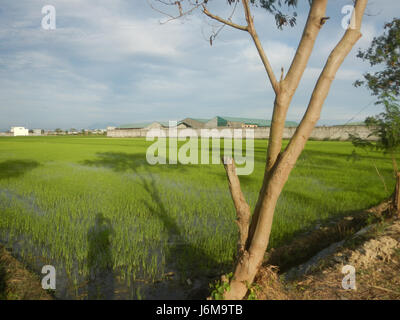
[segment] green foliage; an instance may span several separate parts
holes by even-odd
[[[254,283],[249,285],[247,282],[248,293],[247,300],[257,300],[257,292],[260,292],[262,288],[258,284]]]
[[[48,137],[0,137],[0,235],[0,239],[7,240],[27,262],[38,258],[51,264],[61,266],[76,285],[82,284],[96,265],[105,268],[111,267],[116,277],[129,288],[136,281],[148,283],[165,278],[164,274],[173,270],[184,279],[211,274],[223,274],[231,269],[236,248],[237,237],[236,214],[227,185],[226,174],[222,165],[149,165],[146,161],[146,150],[152,143],[142,139],[69,136]],[[346,158],[353,148],[352,143],[310,141],[296,164],[278,202],[271,235],[270,247],[277,247],[290,241],[296,234],[312,229],[316,223],[375,205],[387,197],[379,182],[379,178],[371,174],[373,159],[385,179],[389,181],[388,187],[394,187],[391,181],[392,169],[381,153],[373,150],[359,161],[350,165]],[[265,167],[265,152],[266,140],[254,140],[255,171],[250,175],[241,177],[243,192],[253,209],[256,203]],[[103,216],[96,220],[100,211]]]
[[[396,256],[400,257],[400,248],[395,248],[393,251]]]
[[[400,107],[395,98],[392,96],[385,94],[382,98],[382,102],[384,105],[385,111],[376,116],[368,117],[365,122],[372,132],[369,137],[373,136],[377,137],[377,141],[369,141],[368,139],[364,139],[357,135],[349,134],[350,139],[353,145],[357,148],[361,148],[365,150],[376,150],[392,156],[394,164],[396,163],[395,158],[395,154],[400,150]],[[352,157],[355,159],[357,153],[353,149]]]
[[[372,135],[379,137],[375,144],[375,148],[384,152],[392,154],[400,149],[400,107],[396,100],[393,96],[388,95],[383,98],[382,102],[385,108],[385,112],[373,117],[368,117],[365,121],[368,126],[372,129]]]
[[[299,0],[250,0],[250,3],[255,6],[263,8],[270,13],[274,15],[277,27],[282,30],[286,26],[294,27],[296,25],[297,13],[295,10],[298,5]],[[242,0],[228,0],[228,4],[236,4]],[[311,0],[307,0],[308,3],[311,4]]]
[[[396,100],[400,93],[400,19],[395,18],[390,22],[385,24],[384,29],[384,34],[374,38],[370,47],[365,51],[359,51],[358,57],[370,63],[371,67],[383,65],[383,69],[377,72],[364,74],[364,80],[359,80],[354,83],[356,87],[366,85],[372,93],[374,95],[378,96],[377,104],[382,104],[384,107],[384,111],[378,115],[369,117],[365,120],[366,125],[372,130],[371,136],[375,136],[379,139],[374,142],[370,142],[357,136],[350,136],[354,146],[366,149],[374,149],[382,152],[391,154],[393,163],[394,170],[398,170],[396,160],[396,154],[399,150],[400,146],[400,107]]]
[[[213,284],[209,285],[212,290],[211,293],[211,298],[214,300],[223,300],[224,298],[224,294],[230,290],[230,281],[233,277],[233,273],[231,271],[231,273],[224,275],[224,281],[218,280]]]
[[[369,140],[361,138],[358,134],[355,134],[349,133],[349,139],[355,147],[360,148],[366,149],[370,149],[374,148],[374,144]],[[359,160],[359,158],[357,158],[357,155],[354,149],[352,153],[353,158],[356,158],[356,160]]]
[[[364,75],[364,80],[359,80],[354,83],[356,87],[364,85],[371,90],[374,95],[381,97],[387,94],[398,96],[400,93],[400,18],[395,18],[390,22],[385,24],[384,29],[385,30],[383,35],[374,38],[370,47],[364,51],[360,50],[358,53],[358,57],[370,63],[371,67],[378,66],[383,66],[382,70],[374,72],[369,72]]]
[[[255,0],[251,0],[252,3],[256,3],[259,2],[259,5],[270,13],[274,14],[277,27],[282,30],[284,26],[288,26],[293,27],[296,25],[297,12],[293,11],[289,13],[285,13],[281,8],[284,6],[287,6],[289,10],[292,6],[293,9],[297,8],[298,0],[261,0],[257,1]]]

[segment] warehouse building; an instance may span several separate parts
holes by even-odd
[[[29,130],[23,127],[11,127],[10,132],[11,132],[13,136],[29,136]]]

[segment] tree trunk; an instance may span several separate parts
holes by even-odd
[[[256,275],[263,260],[269,241],[274,213],[277,201],[289,176],[309,137],[319,118],[323,104],[328,95],[331,85],[340,66],[355,44],[361,37],[360,29],[363,15],[367,4],[367,0],[357,0],[352,21],[356,28],[347,30],[345,34],[330,55],[314,90],[306,112],[298,128],[284,152],[279,151],[282,139],[280,131],[283,131],[288,105],[301,77],[309,57],[305,57],[300,54],[297,61],[293,62],[291,69],[297,71],[292,76],[280,82],[277,88],[277,97],[275,101],[274,116],[280,114],[276,127],[271,129],[271,133],[277,128],[276,135],[271,136],[268,148],[268,156],[263,183],[249,229],[248,237],[245,248],[239,254],[235,269],[233,278],[230,282],[230,290],[225,293],[224,298],[229,300],[242,299],[246,294]],[[311,38],[315,40],[310,32],[315,28],[315,16],[310,20],[311,14],[299,46],[305,52],[312,52],[313,41],[306,41]],[[324,16],[321,14],[325,11],[327,0],[313,1],[311,11],[319,14],[317,22],[322,27]],[[256,43],[258,38],[254,36],[255,31],[252,24],[252,19],[249,13],[246,13],[249,29]],[[243,0],[244,7],[249,11],[247,1]],[[242,196],[234,196],[231,189],[232,197],[242,200]],[[239,218],[241,212],[237,211]],[[280,101],[285,101],[281,106]],[[227,171],[228,175],[233,173]],[[287,84],[295,83],[291,86]]]
[[[249,284],[252,284],[262,262],[268,245],[272,224],[273,215],[277,201],[289,174],[291,167],[289,166],[282,166],[275,171],[274,169],[270,176],[271,177],[266,184],[265,192],[262,196],[260,208],[261,215],[260,213],[258,224],[256,224],[255,235],[261,235],[261,237],[255,238],[251,241],[249,249],[241,253],[238,259],[233,278],[230,283],[230,289],[225,295],[225,299],[232,300],[239,300],[243,298],[247,292]]]

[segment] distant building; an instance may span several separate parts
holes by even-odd
[[[42,134],[42,129],[33,129],[32,131],[32,135],[35,136],[41,136]]]
[[[55,131],[51,130],[48,130],[46,131],[45,131],[44,135],[50,136],[54,135],[58,135],[57,134]]]
[[[200,119],[190,118],[186,118],[182,120],[181,119],[180,124],[186,125],[186,127],[190,127],[195,129],[200,128],[204,128],[206,123],[210,120],[208,119]]]
[[[11,128],[10,132],[14,135],[12,136],[29,136],[29,130],[23,127],[11,127]]]
[[[271,126],[271,121],[269,120],[251,118],[225,117],[218,116],[211,119],[205,123],[205,127],[208,128],[229,127],[232,128],[256,128],[260,127],[262,128],[266,128]],[[285,127],[297,127],[298,123],[290,121],[285,121]]]
[[[123,125],[115,129],[119,130],[128,129],[144,129],[142,130],[158,129],[169,128],[169,122],[167,121],[154,121],[156,122],[136,123]],[[186,125],[181,121],[177,123],[177,128],[186,128],[190,126]],[[107,131],[111,131],[109,128]]]
[[[229,117],[225,117],[217,116],[211,119],[186,118],[182,120],[177,123],[177,129],[190,128],[197,129],[208,128],[206,129],[221,128],[267,128],[271,126],[271,121],[262,119],[247,118]],[[129,129],[143,130],[158,129],[169,128],[169,123],[162,121],[158,121],[154,122],[140,123],[129,124],[123,125],[116,128],[110,127],[107,128],[107,131],[120,130],[131,130]],[[290,121],[285,121],[285,127],[297,127],[298,123]]]
[[[246,137],[246,129],[252,129],[255,139],[269,139],[270,133],[271,121],[263,119],[217,116],[211,119],[204,119],[186,118],[177,122],[176,128],[179,134],[189,135],[193,131],[197,137],[201,136],[201,130],[206,129],[217,130],[221,135],[225,132],[233,132],[233,130],[241,130]],[[314,140],[342,140],[344,141],[349,139],[350,134],[358,134],[362,139],[375,140],[376,136],[371,136],[371,131],[366,125],[349,125],[345,126],[323,126],[315,127],[310,136]],[[159,129],[166,134],[167,137],[174,137],[176,130],[169,130],[169,122],[156,121],[156,122],[139,123],[123,125],[118,127],[113,130],[107,130],[107,137],[124,138],[128,137],[137,138],[146,138],[151,129]],[[295,134],[298,123],[291,121],[286,121],[283,133],[283,139],[290,139]],[[184,131],[180,129],[190,128],[194,130]]]

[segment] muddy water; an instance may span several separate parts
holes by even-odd
[[[56,270],[56,289],[54,294],[57,299],[158,299],[166,300],[171,299],[204,299],[208,294],[208,285],[213,279],[205,276],[194,279],[182,278],[171,260],[164,269],[169,271],[164,280],[155,282],[121,279],[120,273],[105,265],[97,266],[105,261],[112,261],[111,246],[109,242],[98,245],[99,242],[103,242],[104,232],[112,232],[112,228],[104,217],[100,217],[93,227],[93,230],[89,230],[89,250],[93,256],[92,262],[89,256],[87,261],[90,275],[86,277],[78,273],[78,270],[82,270],[82,266],[72,267],[77,272],[71,274],[64,268],[62,260],[44,258],[51,256],[46,248],[34,246],[34,241],[27,236],[11,236],[4,230],[0,230],[0,243],[12,250],[13,256],[24,263],[31,270],[42,278],[46,275],[40,273],[44,265],[53,265]],[[38,215],[45,215],[36,205],[34,199],[19,196],[7,190],[0,190],[0,194],[9,200],[16,199],[26,207],[28,211]],[[171,234],[168,243],[176,249],[179,248],[179,235]],[[148,255],[159,255],[161,252],[153,252]],[[93,243],[93,248],[90,247]]]
[[[77,274],[68,274],[60,262],[41,257],[38,250],[31,245],[29,241],[21,237],[17,240],[11,242],[7,239],[0,242],[11,250],[13,256],[24,263],[27,267],[41,278],[46,275],[41,273],[43,266],[49,264],[55,267],[56,271],[56,288],[54,295],[56,299],[79,300],[132,300],[142,299],[165,300],[205,299],[208,293],[208,285],[211,281],[209,277],[204,277],[196,279],[180,279],[178,274],[171,272],[165,280],[156,282],[132,281],[128,286],[127,281],[121,280],[119,275],[115,274],[112,270],[101,270],[95,271],[88,277],[84,277]],[[29,255],[25,254],[29,251]]]

